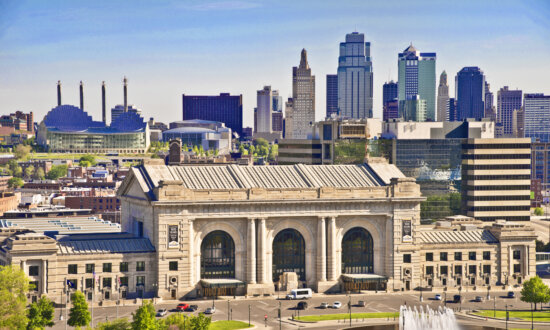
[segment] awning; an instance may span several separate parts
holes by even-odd
[[[387,281],[388,278],[385,276],[374,274],[342,274],[342,280],[345,282],[363,283],[364,282],[383,282]]]
[[[201,286],[204,288],[234,288],[238,287],[245,286],[245,283],[239,280],[233,279],[202,279],[201,282]]]

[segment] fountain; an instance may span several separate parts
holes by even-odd
[[[399,330],[439,330],[443,329],[448,330],[461,330],[456,320],[453,310],[440,306],[436,311],[428,307],[420,306],[418,310],[416,306],[412,307],[409,306],[401,306],[399,320]]]

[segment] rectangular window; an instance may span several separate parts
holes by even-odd
[[[93,278],[87,278],[85,281],[85,285],[86,289],[94,288],[94,282],[95,282]]]
[[[491,270],[491,265],[483,265],[483,274],[490,274]]]
[[[483,254],[483,260],[491,260],[491,255],[490,251],[484,251]]]
[[[95,271],[95,264],[86,264],[86,273],[94,273]]]
[[[77,264],[69,264],[68,267],[68,274],[77,274],[78,272],[78,268]]]
[[[169,264],[169,270],[172,271],[177,271],[178,269],[178,262],[176,261],[170,261]]]
[[[39,274],[39,266],[29,266],[29,276],[38,276]]]
[[[513,267],[513,272],[516,273],[521,273],[521,265],[519,264],[514,264]]]
[[[426,253],[426,261],[433,261],[433,253]]]
[[[514,250],[513,253],[513,259],[516,260],[520,260],[521,258],[521,251],[519,250]]]
[[[433,275],[433,266],[426,266],[426,275]]]
[[[471,260],[475,261],[476,259],[476,253],[475,251],[473,252],[469,252],[469,260]]]
[[[136,264],[136,271],[145,271],[145,262],[143,261],[138,261]]]
[[[460,265],[455,265],[454,268],[454,272],[455,276],[461,276],[462,274],[462,266]]]
[[[120,272],[127,272],[128,270],[128,262],[121,262],[120,265]]]
[[[112,283],[112,278],[108,277],[104,277],[102,280],[103,284],[103,288],[107,287],[111,287]]]
[[[469,265],[469,274],[471,274],[475,275],[476,273],[476,265]]]
[[[136,276],[136,286],[145,285],[145,276]]]
[[[128,277],[121,277],[119,278],[120,282],[120,286],[126,286],[127,288],[128,284]]]
[[[403,257],[403,263],[411,263],[411,255],[409,254],[404,254]]]
[[[462,252],[455,252],[454,255],[454,260],[457,261],[461,261],[462,259]]]
[[[440,255],[440,261],[448,261],[448,253],[446,252],[441,252]]]
[[[443,275],[448,275],[448,266],[440,266],[440,274]]]
[[[103,272],[107,272],[108,273],[112,272],[112,263],[103,263]]]

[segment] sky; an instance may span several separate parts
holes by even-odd
[[[62,81],[64,104],[79,105],[78,82],[84,82],[85,110],[97,120],[101,120],[101,81],[107,82],[107,109],[122,103],[122,80],[125,75],[129,81],[128,102],[142,109],[144,117],[168,123],[182,118],[182,95],[217,95],[222,92],[243,95],[244,126],[252,126],[257,90],[269,84],[286,99],[292,93],[292,67],[299,64],[301,48],[307,49],[309,64],[316,79],[316,119],[322,119],[326,112],[326,74],[336,74],[339,44],[348,32],[359,31],[370,42],[374,76],[374,116],[382,116],[382,84],[390,79],[397,80],[397,55],[411,43],[421,52],[437,52],[437,76],[445,69],[449,77],[450,93],[454,96],[454,76],[464,66],[479,66],[484,72],[493,92],[504,86],[530,93],[550,93],[550,0],[513,1],[503,0],[422,1],[363,1],[254,0],[122,1],[57,1],[0,0],[0,115],[18,110],[35,112],[35,121],[40,122],[45,114],[56,105],[56,82]]]

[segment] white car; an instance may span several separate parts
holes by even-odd
[[[436,294],[434,298],[434,300],[436,300],[441,301],[442,299],[442,298],[440,294]]]
[[[159,309],[157,313],[158,318],[159,317],[162,317],[166,315],[167,313],[167,309]]]
[[[206,309],[204,313],[205,314],[214,314],[216,311],[215,307],[210,307]]]
[[[337,309],[341,308],[342,305],[341,302],[337,301],[333,303],[332,308]]]

